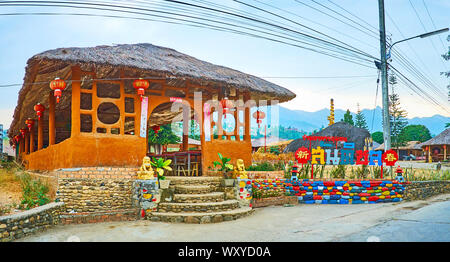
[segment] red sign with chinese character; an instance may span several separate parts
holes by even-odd
[[[305,164],[307,163],[310,156],[310,153],[308,149],[304,147],[301,147],[300,149],[299,147],[295,153],[295,157],[298,162],[298,163]]]
[[[386,151],[382,156],[383,163],[384,162],[385,162],[387,166],[394,166],[395,164],[398,160],[398,155],[396,151],[391,149],[391,150]]]

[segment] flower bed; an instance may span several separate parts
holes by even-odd
[[[397,202],[402,200],[404,186],[395,180],[343,180],[323,181],[305,180],[293,181],[289,179],[277,179],[273,180],[269,179],[256,179],[252,181],[252,191],[258,194],[270,196],[284,194],[286,195],[297,196],[299,203],[312,204],[363,204],[389,202]]]

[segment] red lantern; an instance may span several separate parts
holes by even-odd
[[[264,112],[257,110],[257,111],[253,113],[253,118],[255,118],[258,125],[258,128],[260,128],[260,124],[262,123],[262,118],[263,120],[266,116]]]
[[[230,100],[226,97],[223,99],[222,99],[220,103],[223,109],[223,114],[225,119],[226,118],[226,114],[231,112],[230,108],[231,109],[234,106],[232,101]]]
[[[160,129],[160,126],[153,126],[152,128],[155,133],[156,135]]]
[[[57,99],[57,103],[59,103],[60,98],[62,94],[62,91],[66,88],[66,84],[64,80],[58,78],[54,78],[56,79],[50,82],[50,87],[53,91],[54,89],[54,95]]]
[[[38,103],[34,106],[34,109],[36,113],[38,116],[38,120],[40,120],[42,115],[45,110],[45,108],[42,104]]]
[[[14,137],[14,141],[17,143],[19,143],[21,137],[19,136],[21,135],[15,135]]]
[[[136,90],[137,88],[138,95],[142,96],[141,97],[141,102],[142,100],[142,98],[145,93],[145,90],[150,86],[149,81],[141,78],[139,78],[133,82],[133,86]]]
[[[30,118],[28,118],[25,122],[25,123],[27,126],[29,131],[31,132],[31,130],[34,124],[34,120]]]
[[[27,129],[25,128],[23,128],[19,130],[21,134],[22,138],[25,138],[25,133],[26,135]]]

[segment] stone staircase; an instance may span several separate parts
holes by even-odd
[[[211,223],[234,220],[248,215],[253,212],[252,208],[247,206],[241,208],[238,199],[227,199],[225,192],[220,192],[221,188],[222,178],[218,177],[188,177],[170,176],[165,178],[170,180],[170,189],[174,192],[172,201],[159,203],[157,212],[151,212],[147,214],[148,218],[152,221],[157,221],[177,223]]]

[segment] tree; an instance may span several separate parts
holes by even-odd
[[[357,113],[355,117],[355,126],[361,128],[368,129],[367,123],[365,117],[360,110],[359,105],[358,103],[358,109]]]
[[[446,128],[450,127],[450,123],[446,123],[445,125],[445,129]]]
[[[430,139],[431,139],[431,135],[429,129],[423,125],[407,125],[402,131],[400,134],[403,140],[408,141],[417,141],[424,142]]]
[[[344,113],[344,118],[340,120],[347,123],[351,125],[355,125],[354,124],[353,118],[349,110],[348,108],[345,114]]]
[[[406,144],[406,140],[400,134],[405,127],[408,123],[406,119],[407,112],[401,108],[400,103],[399,95],[394,92],[395,85],[397,84],[396,76],[393,74],[391,74],[389,80],[390,84],[392,87],[392,93],[389,97],[389,111],[391,130],[391,141],[392,147],[397,148]]]
[[[148,134],[148,139],[149,145],[154,147],[156,153],[158,154],[162,153],[162,146],[164,146],[168,144],[175,144],[180,142],[180,138],[172,131],[171,126],[169,123],[168,125],[166,125],[160,126],[160,129],[157,134],[151,129],[149,129]]]
[[[378,142],[376,143],[382,144],[384,142],[383,133],[384,132],[378,131],[373,133],[372,132],[372,137],[373,141]]]

